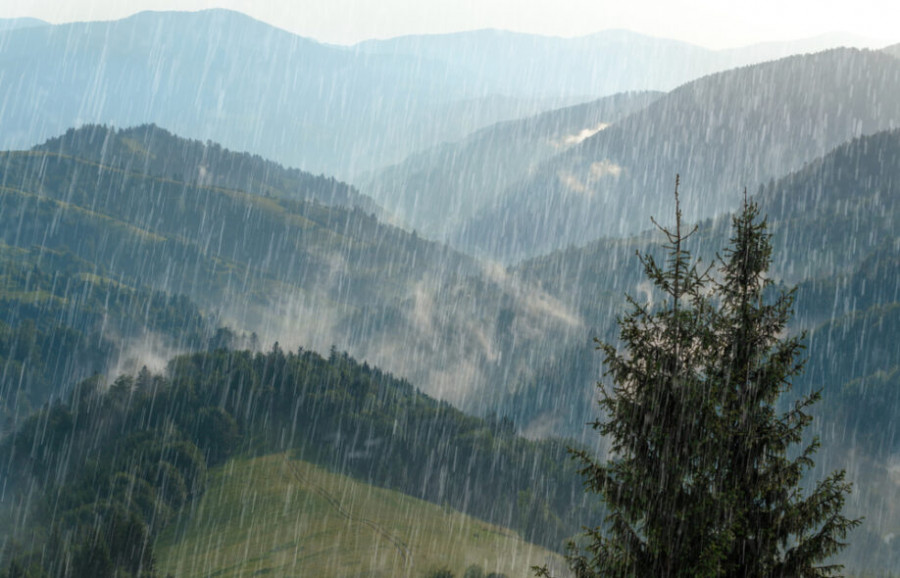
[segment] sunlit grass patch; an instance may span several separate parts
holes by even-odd
[[[250,459],[238,458],[211,472],[209,488],[201,499],[160,537],[156,547],[160,574],[172,573],[177,576],[241,576],[260,575],[285,576],[420,576],[435,568],[446,567],[461,576],[465,568],[476,563],[487,571],[502,572],[510,576],[525,576],[531,565],[544,563],[552,553],[523,541],[515,532],[480,521],[455,511],[393,491],[377,488],[281,454]]]

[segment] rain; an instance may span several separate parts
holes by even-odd
[[[696,6],[678,17],[649,0],[612,12],[574,0],[551,7],[492,0],[480,11],[392,1],[380,11],[351,1],[301,14],[287,3],[47,2],[16,6],[0,4],[0,577],[339,576],[462,578],[533,576],[900,576],[900,106],[900,36],[864,8],[774,24]]]

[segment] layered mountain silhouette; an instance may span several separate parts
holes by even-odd
[[[144,12],[118,21],[29,26],[23,21],[0,33],[3,56],[0,65],[6,95],[0,111],[0,148],[26,148],[84,123],[105,124],[124,127],[154,122],[186,137],[217,142],[230,149],[251,151],[290,166],[345,179],[355,175],[399,162],[413,152],[462,138],[481,127],[626,90],[668,89],[705,73],[772,57],[771,46],[760,52],[752,47],[740,56],[614,30],[572,40],[488,31],[361,43],[353,48],[323,44],[223,9],[197,12]]]
[[[681,174],[683,207],[688,218],[695,220],[720,214],[735,206],[745,186],[753,192],[759,185],[797,169],[841,143],[855,137],[900,126],[900,61],[882,52],[836,49],[717,73],[683,85],[642,110],[609,127],[562,154],[545,162],[531,177],[508,188],[496,204],[461,227],[454,240],[458,247],[508,260],[552,250],[604,236],[628,236],[646,227],[646,216],[663,214],[670,202],[676,174]]]
[[[656,92],[624,93],[518,120],[508,121],[479,130],[461,141],[446,144],[412,155],[402,163],[388,168],[360,184],[362,189],[381,203],[404,223],[432,238],[444,238],[461,225],[497,203],[506,189],[535,172],[542,162],[572,147],[613,123],[646,106],[662,95]]]

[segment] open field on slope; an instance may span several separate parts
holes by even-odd
[[[254,458],[236,458],[210,473],[209,488],[200,500],[162,535],[156,546],[159,575],[192,576],[422,576],[444,566],[459,576],[472,564],[480,565],[486,573],[499,571],[511,577],[531,575],[530,566],[559,558],[543,548],[527,543],[512,531],[394,491],[377,488],[296,459],[285,453]]]

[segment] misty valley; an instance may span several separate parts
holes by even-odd
[[[618,30],[570,39],[491,30],[364,41],[350,47],[315,42],[237,13],[217,9],[197,12],[142,12],[121,20],[52,24],[36,20],[0,20],[0,530],[0,577],[201,576],[567,577],[604,576],[900,576],[900,44],[876,50],[798,41],[718,51]]]

